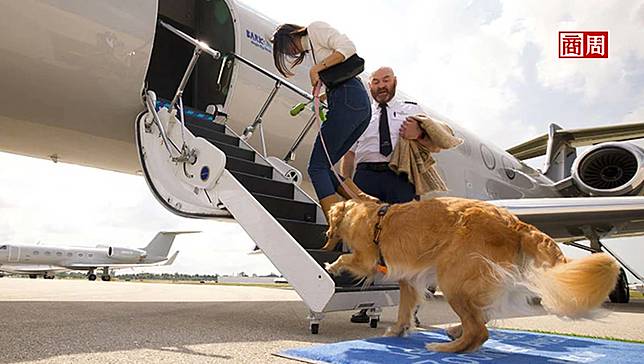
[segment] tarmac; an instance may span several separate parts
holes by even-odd
[[[366,324],[353,324],[348,321],[351,312],[328,313],[321,324],[319,335],[311,335],[308,328],[307,309],[292,289],[213,285],[124,282],[93,282],[77,280],[56,280],[0,278],[0,363],[183,363],[297,363],[271,355],[285,349],[382,335],[387,327],[395,321],[396,307],[385,308],[379,328],[373,329]],[[491,324],[498,327],[558,332],[644,341],[644,300],[634,300],[627,305],[606,304],[609,315],[597,321],[565,321],[553,316],[539,314],[535,316],[498,320]],[[423,305],[419,317],[424,328],[441,327],[457,322],[457,318],[440,295]]]

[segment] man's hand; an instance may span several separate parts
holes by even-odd
[[[418,123],[414,118],[408,117],[403,123],[399,131],[400,136],[406,139],[413,140],[420,139],[423,133]]]

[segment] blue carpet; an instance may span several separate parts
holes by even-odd
[[[425,344],[429,342],[445,342],[449,340],[442,330],[430,332],[422,331],[403,338],[380,337],[361,340],[356,340],[283,351],[276,355],[311,363],[414,363],[418,364],[445,363],[610,363],[644,363],[644,344],[627,343],[615,341],[505,330],[490,330],[490,338],[478,352],[463,354],[450,354],[430,352],[425,349]]]

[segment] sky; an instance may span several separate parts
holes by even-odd
[[[484,138],[506,148],[547,131],[548,123],[555,122],[566,128],[586,127],[644,120],[644,1],[507,1],[493,0],[471,1],[365,1],[243,0],[245,4],[278,21],[305,25],[316,20],[324,20],[350,37],[365,60],[367,70],[390,65],[397,74],[399,88],[416,100],[449,117]],[[155,201],[142,177],[0,153],[0,241],[85,245],[109,244],[143,248],[158,230],[202,230],[201,234],[178,236],[174,247],[181,251],[174,265],[153,270],[163,272],[234,274],[240,272],[265,274],[277,271],[263,255],[248,255],[254,244],[236,223],[186,219],[171,214]],[[558,59],[558,32],[567,30],[609,31],[609,59]],[[644,238],[608,240],[606,244],[625,257],[629,263],[644,273]],[[573,257],[580,252],[565,249]]]

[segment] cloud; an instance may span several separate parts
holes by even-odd
[[[482,137],[507,147],[546,131],[548,123],[555,121],[570,127],[615,123],[644,107],[640,93],[644,86],[644,47],[638,39],[644,39],[644,2],[640,1],[506,1],[409,1],[395,4],[389,1],[351,2],[330,0],[313,12],[298,1],[245,0],[244,2],[278,20],[305,24],[314,20],[326,20],[351,37],[366,60],[368,69],[374,69],[381,65],[390,65],[397,71],[400,88],[413,98],[458,122]],[[558,31],[571,30],[608,30],[610,34],[610,54],[608,60],[563,60],[558,58]],[[337,9],[343,9],[344,16],[337,15]],[[347,14],[362,14],[359,18]]]

